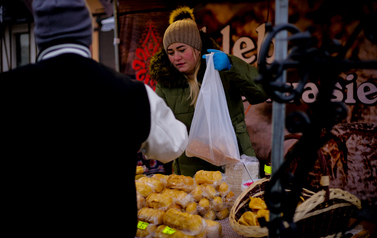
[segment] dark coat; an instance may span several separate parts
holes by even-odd
[[[70,236],[85,237],[134,237],[136,230],[137,214],[135,182],[136,154],[142,144],[148,137],[150,126],[150,111],[147,93],[143,82],[134,81],[125,76],[90,59],[73,54],[65,54],[49,59],[8,72],[0,74],[0,86],[2,121],[1,131],[3,171],[2,205],[7,207],[1,211],[7,222],[17,226],[11,231],[14,236],[29,236],[33,234],[39,237],[66,237]]]
[[[232,66],[230,70],[224,70],[219,72],[223,85],[227,101],[229,112],[239,145],[240,153],[255,157],[255,153],[252,147],[249,135],[246,128],[244,108],[242,98],[243,95],[252,104],[257,104],[263,102],[268,98],[263,89],[261,84],[255,83],[254,79],[258,76],[258,70],[237,57],[232,55],[228,55],[230,61]],[[163,49],[153,56],[150,63],[150,71],[151,77],[157,81],[156,93],[162,97],[175,114],[176,118],[184,123],[189,131],[194,113],[194,106],[190,106],[191,100],[188,99],[190,90],[186,78],[177,70],[172,66],[167,55]],[[184,154],[174,161],[174,168],[176,173],[186,175],[193,176],[199,170],[219,170],[220,168],[212,165],[196,157],[188,157]],[[202,54],[207,54],[207,49],[218,49],[217,44],[203,33],[201,33],[202,43],[203,41]],[[199,83],[202,83],[206,67],[205,59],[202,59],[201,66],[197,78]]]

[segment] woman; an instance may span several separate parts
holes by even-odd
[[[265,101],[267,97],[261,85],[254,82],[258,74],[257,69],[238,58],[234,56],[226,54],[218,50],[218,45],[211,39],[206,36],[203,32],[199,32],[198,28],[194,20],[193,10],[187,7],[183,7],[173,11],[170,17],[170,26],[166,29],[163,40],[164,49],[162,49],[153,56],[150,62],[150,76],[157,81],[156,93],[165,100],[167,104],[173,111],[177,119],[184,123],[189,131],[193,117],[196,103],[206,68],[206,61],[201,57],[209,52],[214,52],[214,63],[215,69],[219,71],[226,97],[231,120],[237,137],[240,153],[251,156],[255,156],[246,127],[244,110],[242,96],[245,96],[249,103],[254,104],[260,103]],[[175,173],[193,177],[197,170],[221,170],[221,168],[213,165],[199,158],[193,157],[187,157],[184,152],[173,164]]]

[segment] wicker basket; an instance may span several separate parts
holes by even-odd
[[[342,233],[347,227],[351,217],[357,209],[361,209],[361,202],[357,197],[347,192],[340,189],[330,189],[329,200],[326,201],[326,191],[321,191],[314,193],[308,190],[304,189],[302,195],[306,199],[303,203],[297,207],[294,217],[294,221],[298,227],[294,237],[311,237],[315,238],[322,237],[336,237]],[[264,178],[254,183],[240,194],[240,195],[236,200],[230,212],[229,220],[231,226],[237,233],[246,237],[261,237],[268,236],[268,230],[266,227],[254,226],[247,226],[239,224],[238,221],[243,213],[250,210],[248,205],[249,203],[250,197],[259,197],[263,198],[265,187],[269,179]]]

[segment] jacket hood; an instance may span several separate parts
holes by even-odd
[[[153,55],[150,61],[149,73],[152,79],[162,86],[167,88],[188,87],[188,82],[184,75],[177,70],[170,62],[168,56],[163,48],[162,48]],[[202,42],[202,48],[201,55],[208,54],[207,49],[219,49],[218,44],[204,32],[200,31],[200,35]],[[199,70],[199,74],[205,71],[205,61],[206,60],[202,59],[202,63]]]

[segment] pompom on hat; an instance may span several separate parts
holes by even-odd
[[[92,18],[89,10],[84,0],[34,0],[32,4],[35,26],[34,30],[36,43],[41,51],[57,42],[72,43],[78,43],[88,47],[92,44]]]
[[[193,14],[193,10],[188,7],[182,7],[173,11],[170,15],[169,23],[170,23],[169,27],[166,29],[163,40],[163,45],[166,52],[168,48],[172,43],[178,42],[183,43],[189,45],[198,50],[201,51],[202,47],[202,43],[199,31]]]

